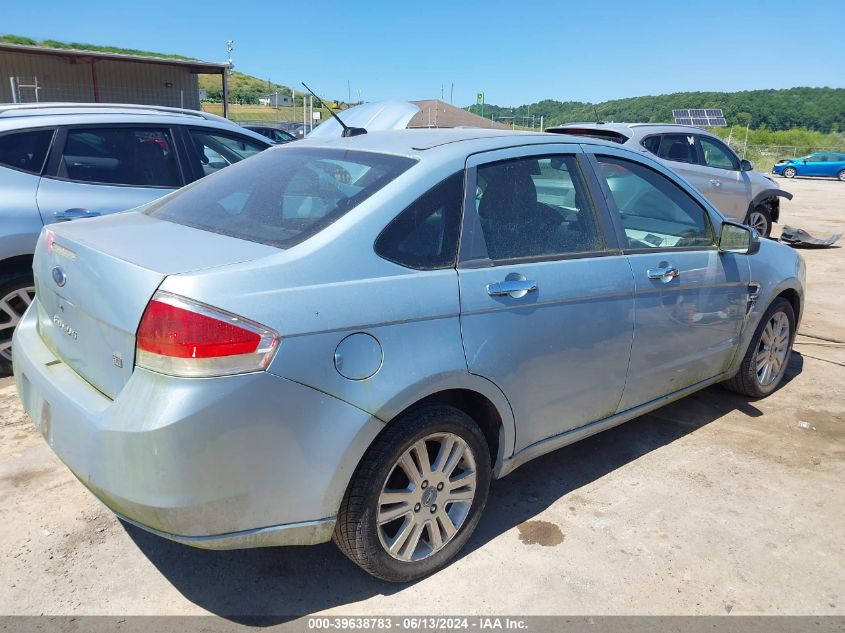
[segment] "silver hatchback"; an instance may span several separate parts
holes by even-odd
[[[528,460],[608,428],[717,382],[755,398],[770,394],[783,378],[803,305],[804,263],[794,251],[724,219],[708,201],[658,162],[608,142],[551,135],[463,129],[378,132],[347,138],[307,140],[269,150],[136,211],[51,227],[42,231],[35,258],[36,298],[14,336],[14,365],[19,394],[37,429],[79,480],[120,517],[161,536],[198,547],[230,548],[321,543],[333,538],[346,555],[371,574],[393,582],[414,579],[443,567],[463,547],[481,517],[491,479],[504,476]]]

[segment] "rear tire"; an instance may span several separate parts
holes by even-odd
[[[767,396],[776,390],[782,381],[790,358],[795,334],[795,315],[791,303],[782,297],[778,297],[772,303],[762,318],[750,342],[736,375],[722,384],[727,388],[741,394],[754,398],[761,398]]]
[[[0,280],[0,376],[10,375],[12,371],[12,364],[11,347],[14,330],[33,298],[35,293],[33,276],[31,272],[24,272],[11,274]]]
[[[797,174],[797,170],[793,167],[788,167],[783,170],[783,176],[786,178],[794,178]]]
[[[752,227],[763,237],[770,237],[772,226],[771,214],[768,207],[764,205],[759,205],[749,212],[746,221],[747,225]]]
[[[434,573],[448,564],[468,540],[479,520],[487,499],[491,475],[489,448],[482,432],[473,420],[460,410],[445,405],[434,405],[410,411],[389,424],[368,450],[354,474],[340,508],[333,538],[340,551],[372,576],[391,582],[406,582]]]

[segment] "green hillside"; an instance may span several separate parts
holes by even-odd
[[[577,121],[595,121],[597,116],[601,121],[634,122],[672,122],[672,110],[680,108],[722,108],[729,124],[776,130],[786,130],[798,127],[823,132],[845,131],[845,88],[818,88],[801,87],[779,90],[760,90],[729,93],[717,92],[685,92],[654,96],[633,97],[593,104],[584,102],[546,100],[513,108],[484,104],[484,117],[533,114],[538,118],[543,114],[545,126]],[[481,106],[474,104],[469,110],[480,114]]]
[[[79,50],[130,55],[149,56],[163,58],[185,60],[194,60],[197,59],[176,54],[166,54],[141,50],[107,46],[96,45],[84,43],[69,43],[53,40],[37,41],[28,37],[9,34],[0,35],[0,42],[21,45],[38,46],[61,49]]]

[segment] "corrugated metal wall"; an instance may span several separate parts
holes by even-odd
[[[196,75],[183,68],[136,62],[101,60],[95,62],[96,83],[99,99],[95,97],[94,79],[91,64],[71,58],[0,51],[0,103],[12,103],[11,77],[37,78],[39,87],[38,100],[42,102],[49,101],[135,103],[199,109],[198,79]],[[34,101],[34,91],[26,90],[23,96],[25,101]]]

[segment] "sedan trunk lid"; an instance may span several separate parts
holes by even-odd
[[[278,249],[161,220],[136,212],[132,212],[53,226],[42,232],[35,255],[36,306],[41,337],[60,359],[101,392],[114,399],[133,373],[136,331],[149,300],[166,276],[232,264],[278,253]]]

